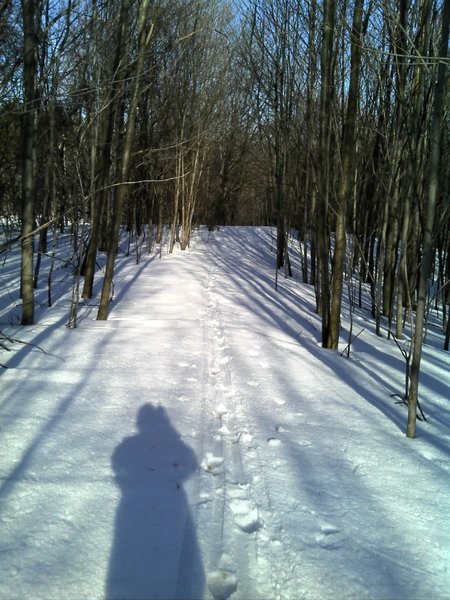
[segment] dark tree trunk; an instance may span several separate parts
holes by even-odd
[[[341,307],[346,253],[346,218],[348,201],[354,186],[356,154],[356,122],[358,111],[361,52],[363,5],[363,0],[355,0],[351,41],[351,67],[347,107],[343,133],[341,178],[338,191],[335,248],[333,259],[333,266],[330,315],[330,324],[327,347],[337,350],[339,341]]]
[[[33,258],[34,246],[32,232],[34,228],[34,204],[36,187],[34,158],[37,134],[36,129],[36,70],[37,66],[36,59],[37,47],[36,16],[36,5],[35,0],[22,0],[24,43],[23,48],[24,54],[23,77],[25,99],[24,104],[22,139],[23,139],[22,156],[22,192],[21,267],[22,326],[34,323]]]
[[[433,253],[433,240],[435,215],[438,192],[440,153],[440,133],[442,122],[445,91],[447,64],[445,60],[448,54],[450,11],[450,0],[444,0],[443,7],[441,41],[439,51],[438,77],[435,87],[435,92],[432,123],[430,137],[431,145],[429,186],[428,191],[428,202],[423,239],[418,291],[418,295],[410,377],[410,385],[408,397],[408,417],[406,435],[410,438],[416,437],[416,416],[418,400],[419,378],[421,360],[426,309],[428,279],[431,272]]]

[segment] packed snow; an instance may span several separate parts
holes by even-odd
[[[136,261],[134,254],[119,253],[108,321],[95,320],[102,276],[97,275],[94,299],[80,302],[77,329],[66,328],[71,297],[71,265],[58,268],[53,275],[54,306],[46,308],[46,274],[37,292],[38,309],[35,326],[20,327],[18,290],[19,256],[10,251],[0,266],[0,319],[2,334],[0,381],[0,599],[187,598],[213,600],[299,599],[442,599],[450,597],[450,356],[443,351],[440,327],[430,326],[423,358],[420,397],[427,422],[419,422],[417,439],[405,438],[406,408],[391,395],[404,393],[405,362],[393,339],[375,336],[367,307],[356,311],[350,359],[341,355],[348,341],[348,306],[343,317],[341,350],[331,351],[320,348],[320,322],[315,312],[314,289],[300,282],[298,268],[290,280],[279,274],[275,291],[273,232],[270,228],[226,228],[196,231],[189,251],[168,254],[165,247]]]

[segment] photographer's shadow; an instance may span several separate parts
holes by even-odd
[[[137,421],[138,433],[123,440],[113,453],[112,464],[117,482],[123,494],[117,511],[113,544],[106,587],[106,598],[111,599],[126,599],[203,598],[204,572],[197,541],[182,484],[193,472],[197,465],[195,456],[191,448],[185,444],[171,424],[164,408],[146,404],[139,411]]]

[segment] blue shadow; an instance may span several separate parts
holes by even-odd
[[[198,544],[183,485],[197,466],[196,458],[191,448],[184,443],[172,425],[164,408],[146,404],[139,410],[137,421],[138,433],[124,439],[115,450],[112,456],[112,466],[122,494],[116,517],[114,537],[105,594],[108,599],[147,599],[202,598],[204,594],[204,571]]]

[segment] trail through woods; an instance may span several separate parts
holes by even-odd
[[[320,328],[311,287],[279,277],[279,292],[274,291],[272,234],[269,228],[224,228],[196,233],[189,252],[143,256],[138,266],[132,257],[119,256],[109,320],[95,321],[97,298],[80,304],[78,329],[67,329],[69,289],[48,309],[40,309],[36,325],[24,329],[9,323],[14,310],[2,297],[2,331],[41,347],[13,343],[1,354],[0,401],[1,451],[0,466],[0,598],[203,598],[207,599],[448,598],[450,542],[449,497],[450,437],[448,354],[442,352],[441,336],[431,330],[424,354],[422,389],[423,407],[429,418],[413,441],[405,438],[406,409],[390,396],[403,390],[404,366],[395,342],[375,336],[363,310],[356,315],[355,331],[365,328],[354,344],[350,360],[320,347]],[[2,277],[12,285],[14,258],[3,266]],[[344,318],[340,351],[345,347],[347,323]]]

